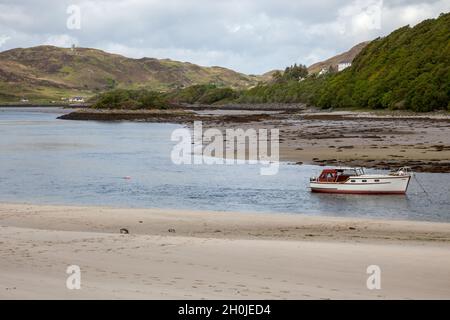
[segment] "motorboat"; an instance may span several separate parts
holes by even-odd
[[[385,174],[366,174],[363,168],[338,168],[324,169],[319,176],[310,178],[310,187],[312,192],[327,193],[358,194],[405,194],[407,190],[410,181],[413,174],[409,167],[402,167],[399,170]]]

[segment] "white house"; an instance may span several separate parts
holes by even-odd
[[[328,73],[328,68],[322,68],[320,72],[319,71],[318,75],[322,75]]]
[[[350,62],[342,62],[338,64],[338,72],[339,72],[351,66],[353,64]]]
[[[70,98],[69,101],[69,102],[84,103],[84,101],[85,101],[83,97],[72,97],[74,98]]]

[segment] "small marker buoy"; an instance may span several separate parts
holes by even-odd
[[[123,179],[128,180],[132,179],[131,178],[130,176],[126,176],[124,177],[123,178]]]

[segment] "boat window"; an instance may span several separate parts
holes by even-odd
[[[373,180],[376,182],[380,182],[380,180],[378,179]]]
[[[367,182],[367,180],[362,180],[362,182]]]
[[[351,182],[357,182],[355,180],[351,180]]]

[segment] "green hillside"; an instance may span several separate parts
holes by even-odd
[[[22,97],[31,100],[58,100],[62,98],[77,95],[88,97],[98,93],[117,88],[154,90],[159,91],[166,91],[198,84],[212,84],[236,88],[245,88],[257,83],[258,77],[249,76],[227,69],[219,67],[203,67],[189,63],[167,60],[160,60],[151,58],[133,59],[95,49],[83,48],[68,49],[49,46],[39,46],[25,49],[19,48],[6,51],[0,53],[0,101],[17,101]]]
[[[239,102],[304,102],[324,108],[333,107],[337,108],[406,109],[417,111],[427,111],[441,109],[450,109],[450,13],[443,14],[437,19],[426,20],[412,28],[408,26],[398,29],[386,37],[373,40],[356,56],[351,67],[339,73],[333,73],[317,77],[313,75],[302,81],[281,81],[268,85],[261,85],[242,93]]]

